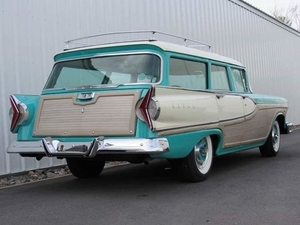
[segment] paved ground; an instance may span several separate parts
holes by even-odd
[[[175,172],[169,168],[169,164],[164,161],[153,162],[149,166],[141,165],[129,165],[106,169],[98,179],[90,180],[78,180],[72,176],[15,187],[0,190],[0,218],[1,224],[106,224],[236,224],[300,224],[300,151],[299,146],[300,129],[289,135],[283,136],[281,150],[278,156],[274,158],[262,158],[257,149],[221,157],[215,159],[213,169],[209,179],[201,183],[185,183],[178,181]]]

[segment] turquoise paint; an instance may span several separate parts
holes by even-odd
[[[64,60],[68,60],[82,58],[92,57],[97,55],[111,53],[115,54],[126,53],[131,53],[144,51],[161,55],[162,61],[162,80],[161,85],[166,85],[165,76],[167,68],[167,60],[165,60],[165,55],[163,51],[159,48],[155,46],[151,45],[138,45],[136,46],[124,46],[118,47],[100,48],[81,50],[72,51],[68,51],[58,54],[54,58],[56,62]],[[134,84],[130,84],[126,85],[121,85],[117,87],[110,87],[81,89],[73,90],[75,89],[64,90],[66,89],[47,89],[43,90],[42,95],[76,94],[84,92],[103,92],[116,91],[139,90],[143,89],[141,96],[142,97],[146,94],[149,89],[153,84],[142,84],[138,85]],[[39,140],[43,137],[32,137],[34,127],[35,117],[27,121],[18,128],[20,128],[18,134],[17,139],[21,141],[24,140]],[[151,131],[145,122],[138,119],[136,121],[136,129],[135,138],[153,138],[157,137],[156,132]],[[91,141],[95,136],[90,136],[88,137],[52,137],[62,141]],[[38,106],[38,102],[29,110],[36,113]],[[119,137],[109,136],[112,138],[129,138],[127,137]],[[27,104],[26,102],[23,103]]]
[[[135,84],[131,84],[121,85],[117,87],[114,87],[104,86],[100,88],[94,88],[76,89],[67,89],[69,90],[61,89],[45,89],[42,91],[42,95],[51,95],[56,94],[54,95],[61,94],[76,94],[86,92],[101,92],[114,91],[121,90],[119,91],[126,90],[124,91],[131,90],[135,90],[148,89],[154,84],[148,83],[150,84],[138,84],[140,85]]]
[[[55,55],[54,59],[56,62],[81,58],[96,57],[102,54],[111,54],[134,53],[144,52],[154,53],[160,55],[162,59],[161,65],[162,67],[161,81],[160,85],[167,86],[166,76],[168,69],[168,63],[166,59],[166,55],[164,51],[158,47],[150,44],[142,44],[142,45],[110,47],[104,48],[103,47],[91,49],[79,50],[67,52],[68,51]],[[134,90],[138,90],[143,89],[141,97],[145,96],[150,87],[155,84],[147,84],[135,85],[128,84],[124,85],[121,85],[117,87],[107,87],[99,88],[74,90],[54,89],[44,89],[42,95],[63,94],[69,94],[85,92],[102,92],[111,91]],[[157,137],[157,133],[150,130],[147,124],[137,118],[136,121],[136,127],[135,138],[153,138]],[[67,138],[59,137],[62,140]]]
[[[286,105],[287,107],[288,101],[285,99],[280,97],[268,95],[254,94],[241,94],[242,96],[246,96],[250,98],[255,102],[253,103],[260,104],[271,104]]]
[[[161,158],[170,159],[183,158],[187,156],[193,149],[196,144],[203,138],[209,135],[217,135],[219,138],[219,142],[216,150],[214,155],[218,156],[241,151],[252,149],[263,145],[265,141],[262,141],[254,143],[228,148],[222,149],[223,141],[223,135],[220,129],[212,129],[210,130],[205,130],[173,135],[165,136],[169,142],[170,148],[169,152],[154,154],[151,155],[152,158]]]
[[[167,86],[168,82],[166,80],[166,76],[168,69],[168,61],[166,55],[164,51],[158,47],[150,44],[142,44],[140,45],[111,47],[90,49],[79,50],[73,51],[68,51],[57,54],[53,59],[57,62],[68,60],[72,60],[76,59],[94,57],[98,57],[102,55],[113,54],[128,54],[144,52],[151,53],[159,55],[162,59],[161,65],[162,67],[161,81],[159,84],[163,86]],[[155,83],[151,84],[131,85],[132,84],[121,85],[118,87],[107,87],[103,86],[103,88],[83,89],[78,90],[50,89],[44,89],[42,93],[45,95],[61,93],[71,93],[71,91],[75,93],[86,91],[91,91],[91,90],[95,91],[118,90],[122,90],[135,89],[135,87],[140,88],[146,88],[150,85],[155,85]]]
[[[162,49],[156,46],[149,44],[140,44],[136,45],[117,46],[113,47],[101,47],[90,48],[78,50],[72,50],[63,52],[58,54],[54,56],[54,61],[56,62],[75,59],[84,58],[95,57],[100,56],[104,54],[108,54],[112,53],[113,54],[132,53],[144,51],[151,52],[159,54],[164,52]]]
[[[169,85],[169,62],[170,58],[175,58],[179,59],[188,60],[192,61],[205,63],[207,66],[207,72],[210,73],[210,70],[208,66],[209,60],[204,58],[183,54],[171,52],[166,52],[166,55],[167,59],[165,61],[165,68],[167,68],[167,70],[165,72],[165,80],[168,87]],[[207,75],[207,79],[209,79],[209,75]]]
[[[162,62],[163,67],[162,82],[159,84],[162,86],[167,86],[168,88],[169,84],[169,78],[168,80],[169,69],[169,56],[164,52],[162,53],[161,54],[161,55],[163,59],[163,64]]]
[[[237,146],[235,147],[222,149],[220,148],[217,149],[216,154],[218,156],[227,154],[241,151],[252,149],[260,146],[264,144],[265,141],[261,141],[263,142],[258,142],[245,145]]]
[[[165,52],[157,46],[154,46],[150,44],[134,45],[102,48],[97,48],[71,51],[67,51],[56,55],[53,59],[57,62],[67,60],[100,56],[102,54],[134,53],[143,51],[158,54],[162,57],[162,82],[159,84],[163,86],[168,86],[169,62],[170,57],[180,58],[194,61],[198,61],[207,63],[208,81],[208,91],[211,91],[211,64],[223,66],[227,67],[227,72],[229,76],[229,83],[232,91],[235,91],[231,75],[230,67],[231,68],[245,69],[244,68],[199,57],[171,52]],[[222,149],[223,137],[222,132],[218,129],[212,129],[210,130],[203,130],[179,134],[170,135],[164,136],[168,139],[170,146],[170,151],[165,153],[154,154],[150,157],[157,158],[182,158],[187,156],[191,151],[197,142],[208,135],[217,135],[219,138],[219,143],[216,151],[216,155],[222,155],[249,149],[257,147],[263,144],[263,142],[259,142],[247,145],[236,146],[232,148]],[[18,129],[18,134],[17,139],[20,141],[24,140],[29,141],[39,140],[43,137],[32,137],[33,130],[34,128],[35,116],[32,112],[36,112],[40,96],[15,95],[18,99],[26,104],[29,110],[29,119],[16,128],[15,133]],[[53,89],[43,90],[42,95],[73,94],[84,92],[102,92],[130,90],[142,90],[141,97],[145,96],[145,95],[152,84],[130,85],[121,85],[118,87],[108,87],[88,89],[71,90],[57,89]],[[136,132],[134,136],[109,136],[109,138],[129,139],[136,138],[157,138],[157,133],[150,130],[146,123],[136,118]],[[249,90],[247,93],[238,93],[239,95],[249,97],[257,104],[287,104],[286,100],[282,98],[272,96],[253,94],[252,95]],[[66,142],[89,142],[93,140],[94,136],[89,136],[87,137],[52,137],[55,139]],[[249,83],[247,74],[245,74],[247,87],[249,87]]]
[[[235,88],[233,77],[231,71],[231,67],[227,65],[226,68],[226,70],[228,78],[229,86],[231,91],[236,91]]]
[[[248,77],[246,73],[245,68],[243,68],[235,66],[230,66],[232,67],[228,67],[228,73],[232,80],[233,84],[233,86],[231,87],[233,87],[232,91],[238,93],[236,94],[247,93],[251,93],[250,89],[249,86],[250,88]],[[242,70],[244,74],[245,85],[246,87],[246,91],[242,92],[240,92],[236,91],[233,79],[233,75],[231,69],[235,69]]]
[[[211,90],[212,89],[212,85],[211,70],[211,63],[208,63],[208,76],[207,80],[208,84],[207,85],[208,90]]]
[[[155,138],[157,137],[157,133],[153,131],[151,131],[146,123],[138,118],[136,118],[136,137],[139,138]],[[148,87],[148,89],[144,89],[141,94],[141,98],[145,96],[149,89]]]
[[[157,137],[157,133],[153,131],[151,131],[146,123],[137,118],[136,127],[136,136],[134,137],[139,138],[151,138],[149,139],[155,138]]]
[[[233,64],[225,63],[205,58],[194,56],[183,54],[172,52],[166,51],[166,55],[168,60],[164,63],[168,64],[166,66],[168,69],[165,74],[169,75],[169,65],[167,62],[171,57],[175,58],[188,60],[202,62],[207,64],[207,89],[210,90],[214,90],[212,89],[211,78],[211,65],[224,66],[226,69],[228,77],[228,80],[231,92],[235,92],[234,82],[231,73],[231,68],[239,69],[241,70],[245,70],[245,67],[238,66]],[[246,74],[245,73],[246,81],[246,85],[248,90],[244,93],[251,93],[248,87],[249,87],[248,79]],[[166,79],[168,85],[168,76],[164,79]]]
[[[35,117],[35,113],[37,110],[38,103],[40,98],[40,96],[36,95],[28,95],[14,94],[14,95],[20,102],[25,104],[27,106],[28,114],[28,119],[22,123],[16,126],[12,133],[18,133],[17,137],[18,137],[20,132],[21,134],[24,126],[25,127],[31,126],[32,122],[33,121]]]
[[[233,67],[238,68],[244,69],[246,67],[242,67],[234,64],[226,63],[220,61],[212,60],[214,59],[203,58],[205,57],[191,55],[178,53],[179,52],[165,51],[169,56],[173,56],[177,58],[182,58],[189,59],[195,61],[209,62],[215,64],[227,67],[228,65]]]
[[[196,61],[207,63],[210,61],[208,59],[195,56],[192,56],[184,54],[177,53],[171,52],[165,52],[165,53],[168,58],[168,61],[170,57],[175,58],[187,60]]]
[[[28,108],[29,115],[28,119],[15,129],[14,133],[18,132],[17,137],[17,141],[30,141],[39,140],[45,136],[32,137],[34,128],[36,112],[38,111],[38,107],[40,98],[40,96],[20,95],[15,95],[21,102],[25,103]],[[108,136],[111,138],[156,138],[158,133],[150,130],[148,126],[145,122],[140,120],[137,117],[136,122],[136,131],[134,136]],[[120,86],[119,89],[121,91],[136,90],[141,90],[142,88],[141,94],[141,98],[145,96],[152,84],[148,84],[146,85],[138,85]],[[77,137],[71,136],[73,137],[56,136],[51,137],[53,138],[62,141],[70,142],[74,142],[78,141],[87,142],[92,141],[95,136]],[[87,91],[91,91],[91,89],[84,90],[74,90],[70,91],[62,90],[47,90],[43,95],[55,94],[56,96],[60,94],[70,94],[70,95]],[[93,92],[105,92],[105,93],[118,90],[118,88],[107,88],[109,89],[103,88],[105,89],[94,90],[92,89]]]
[[[219,147],[223,142],[223,136],[221,130],[217,129],[212,129],[208,130],[203,130],[191,132],[164,136],[169,142],[170,149],[169,152],[154,154],[151,155],[152,158],[164,158],[173,159],[186,157],[193,149],[196,144],[203,138],[210,135],[217,135],[219,138]]]

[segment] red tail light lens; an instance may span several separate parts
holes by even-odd
[[[11,124],[10,131],[13,131],[17,124],[20,117],[20,111],[18,107],[19,101],[12,95],[11,94],[9,98],[10,100],[11,108],[10,112],[11,120]]]
[[[28,112],[27,107],[24,103],[22,103],[13,95],[12,94],[9,98],[11,106],[9,113],[9,114],[11,121],[11,125],[10,130],[13,131],[17,125],[22,123],[23,121],[27,120],[28,116]]]
[[[139,109],[142,115],[145,120],[145,121],[151,130],[153,130],[153,124],[148,110],[149,104],[151,100],[154,89],[155,88],[151,87],[148,92],[147,92],[140,105]]]

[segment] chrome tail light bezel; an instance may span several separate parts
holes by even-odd
[[[152,120],[157,120],[160,114],[160,109],[161,111],[159,101],[156,99],[158,98],[152,97],[149,102],[148,108],[148,112]]]

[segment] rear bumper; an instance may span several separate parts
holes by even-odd
[[[283,132],[284,134],[288,134],[292,132],[294,128],[294,125],[290,122],[286,122],[286,126]]]
[[[165,152],[169,151],[169,144],[167,139],[165,138],[145,139],[141,138],[131,139],[106,139],[103,137],[99,137],[90,142],[61,142],[57,140],[53,140],[50,138],[45,138],[40,141],[15,141],[11,143],[7,150],[8,153],[17,153],[25,155],[44,155],[58,157],[81,157],[92,158],[99,154],[152,154]]]

